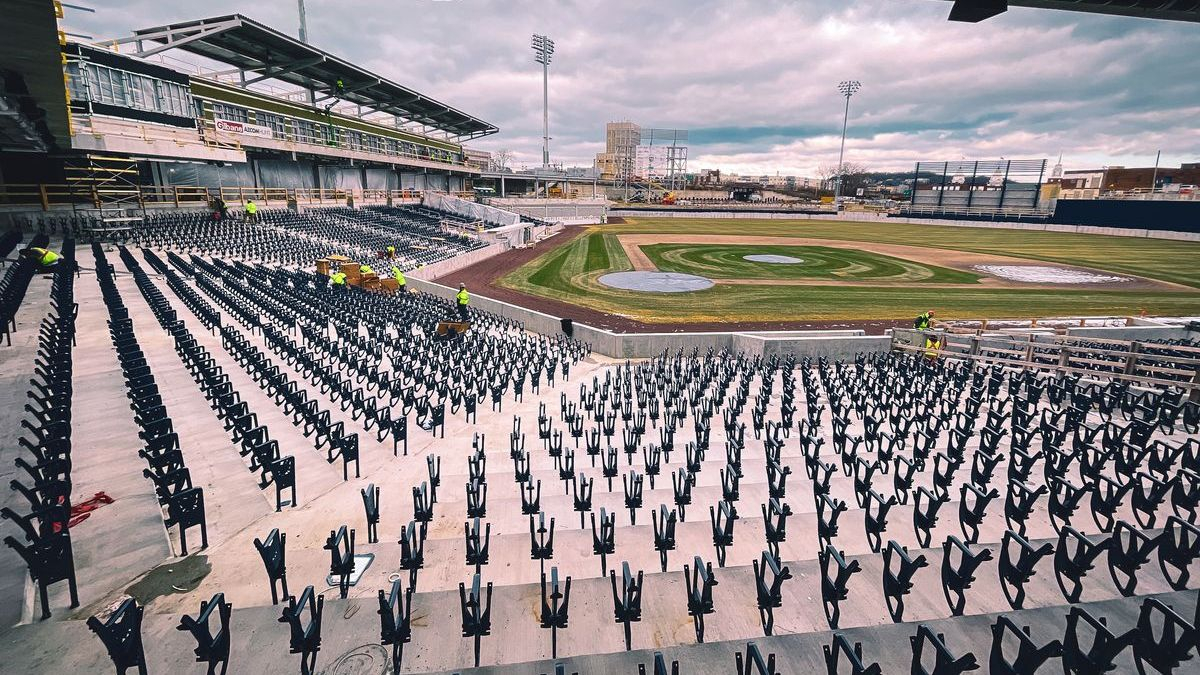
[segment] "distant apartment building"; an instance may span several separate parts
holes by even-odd
[[[1106,169],[1086,170],[1064,171],[1061,180],[1059,198],[1066,199],[1092,199],[1097,198],[1102,190],[1105,177]]]
[[[596,155],[595,166],[602,179],[609,180],[616,180],[623,179],[635,166],[637,149],[641,143],[641,128],[638,124],[631,122],[611,122],[606,124],[606,144],[605,151]]]

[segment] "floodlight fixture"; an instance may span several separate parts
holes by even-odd
[[[837,179],[835,191],[835,204],[840,203],[843,179],[845,173],[843,159],[846,134],[848,122],[848,114],[850,98],[862,87],[861,82],[855,80],[841,81],[837,87],[838,91],[845,97],[845,104],[843,126],[839,156],[839,160],[837,166]]]

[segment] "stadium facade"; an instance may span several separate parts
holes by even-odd
[[[232,199],[266,190],[335,191],[349,195],[386,191],[464,192],[481,170],[469,160],[463,142],[498,132],[492,124],[239,14],[141,29],[126,37],[94,44],[67,41],[58,28],[54,4],[22,1],[13,10],[15,40],[0,55],[4,86],[0,95],[5,111],[0,148],[0,204],[92,201],[98,208],[111,201],[192,201],[237,189]]]

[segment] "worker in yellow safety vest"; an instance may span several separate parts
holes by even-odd
[[[932,327],[934,320],[934,312],[930,310],[917,316],[914,322],[914,328],[917,330],[927,330]]]
[[[364,275],[373,273],[374,272],[373,268],[369,265],[365,264],[360,264],[360,274]]]
[[[395,257],[396,249],[395,245],[390,245],[386,247],[387,257],[390,259]]]
[[[21,255],[27,258],[35,260],[39,265],[42,271],[48,270],[56,267],[61,256],[53,251],[45,248],[37,247],[28,247],[22,250]]]
[[[397,283],[398,291],[402,294],[407,292],[405,275],[399,267],[392,265],[392,274]]]
[[[345,273],[338,271],[330,274],[331,285],[336,288],[340,287],[344,289],[346,285],[346,281],[347,277]]]
[[[469,319],[468,311],[468,307],[470,299],[465,284],[460,284],[459,290],[456,296],[456,301],[457,307],[461,320],[465,322]]]
[[[257,222],[257,213],[258,207],[252,200],[248,200],[245,206],[245,217],[248,222]]]
[[[936,360],[938,356],[938,353],[941,348],[941,338],[935,335],[926,336],[925,343],[925,358],[932,360]]]

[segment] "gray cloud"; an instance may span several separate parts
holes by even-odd
[[[1195,77],[1200,31],[1193,25],[1018,8],[979,25],[947,23],[947,3],[924,0],[683,0],[586,2],[582,0],[308,0],[309,32],[313,43],[498,125],[502,134],[477,142],[483,149],[511,148],[520,164],[541,161],[541,74],[528,45],[530,33],[547,33],[558,43],[551,75],[552,159],[568,164],[587,164],[602,147],[604,122],[629,119],[646,125],[692,129],[691,168],[814,174],[818,165],[836,161],[843,105],[834,88],[841,79],[861,79],[865,88],[852,100],[847,157],[881,169],[905,169],[918,159],[1066,156],[1068,168],[1107,164],[1147,164],[1162,147],[1165,165],[1200,158],[1200,81]],[[291,34],[297,29],[294,0],[258,2],[210,0],[202,5],[162,0],[106,0],[94,16],[68,11],[67,27],[76,32],[111,37],[161,23],[240,12]]]

